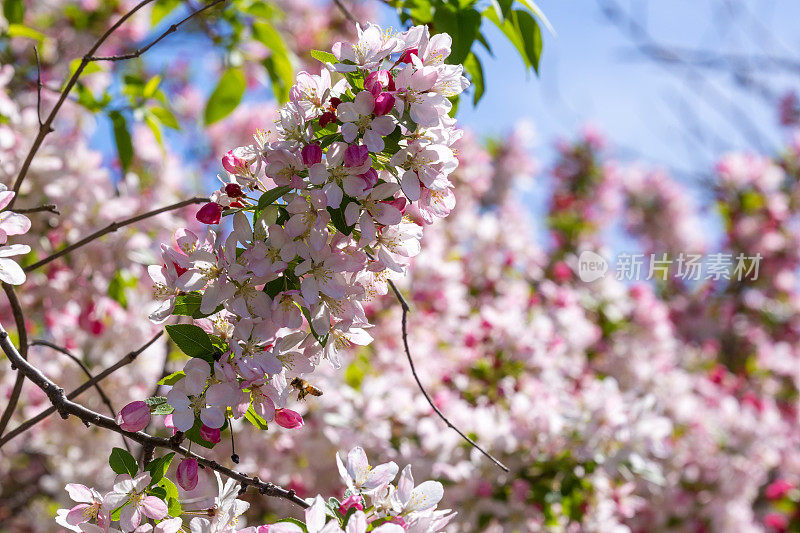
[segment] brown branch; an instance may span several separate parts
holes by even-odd
[[[452,429],[457,433],[472,446],[493,462],[504,471],[509,472],[509,468],[491,454],[485,450],[460,430],[451,422],[445,416],[438,408],[432,400],[422,384],[416,371],[409,347],[407,325],[407,316],[410,309],[409,305],[392,280],[387,280],[388,283],[398,300],[402,309],[402,336],[405,352],[414,378],[420,390],[427,401],[436,414]]]
[[[143,432],[130,432],[122,430],[113,419],[95,412],[68,399],[63,390],[48,378],[38,369],[22,357],[13,344],[4,328],[0,324],[0,347],[19,370],[45,393],[62,418],[67,419],[71,415],[77,417],[86,425],[94,425],[123,435],[143,445],[167,449],[185,456],[193,457],[202,465],[227,476],[241,483],[243,487],[253,486],[262,494],[285,499],[294,503],[306,509],[310,505],[295,495],[294,491],[284,489],[272,483],[262,481],[232,470],[216,462],[197,455],[180,445],[177,440],[153,436]]]
[[[179,202],[141,214],[132,217],[119,222],[114,222],[102,229],[95,232],[75,243],[66,247],[59,251],[31,265],[25,267],[24,271],[28,273],[85,245],[109,233],[115,232],[120,228],[165,212],[181,208],[192,204],[208,202],[208,198],[197,197]]]
[[[343,3],[342,0],[333,0],[338,9],[342,12],[346,19],[355,24],[357,20]]]
[[[41,108],[41,104],[42,100],[41,95],[42,90],[41,71],[41,66],[37,48],[35,45],[33,48],[36,61],[37,71],[37,115],[39,127],[41,128],[45,125],[42,119]]]
[[[113,365],[78,387],[67,395],[67,399],[73,399],[121,368],[131,363],[144,351],[162,336],[163,332],[159,332],[138,349],[127,354]],[[56,408],[52,406],[30,419],[22,423],[0,439],[0,448],[9,441],[15,437],[21,434],[51,415],[56,412]]]
[[[57,215],[61,215],[57,208],[56,204],[45,204],[40,206],[31,208],[17,209],[14,210],[16,213],[25,214],[41,212],[47,211]]]
[[[50,348],[61,354],[65,355],[76,363],[90,380],[95,379],[88,367],[78,358],[66,349],[48,341],[39,339],[31,342],[29,346],[45,346]],[[102,401],[108,409],[112,417],[116,418],[116,412],[111,401],[98,382],[95,381],[93,385],[97,391]],[[127,440],[123,435],[122,440],[129,454],[131,450]]]
[[[169,35],[173,33],[184,23],[193,17],[206,10],[227,0],[215,0],[191,13],[180,21],[172,25],[163,33],[157,38],[149,44],[142,48],[138,49],[133,52],[121,55],[113,56],[93,56],[89,57],[89,61],[118,61],[136,58],[143,54],[156,44]]]
[[[48,134],[54,130],[52,125],[57,114],[63,105],[72,89],[90,61],[89,59],[109,37],[115,31],[129,18],[140,9],[154,0],[143,0],[125,14],[104,33],[91,47],[65,85],[54,107],[40,126],[36,137],[17,176],[12,189],[15,193],[19,192],[22,183],[27,174],[33,159]],[[18,195],[15,196],[5,209],[11,209]]]
[[[12,286],[3,282],[2,287],[6,294],[10,304],[15,322],[22,353],[21,357],[27,360],[27,348],[28,344],[27,333],[24,316],[20,303]],[[21,392],[24,380],[24,374],[17,369],[12,360],[11,368],[17,370],[17,374],[15,382],[5,410],[0,418],[0,437],[3,434],[16,408]]]
[[[95,58],[94,55],[105,41],[126,21],[139,10],[154,0],[143,0],[127,12],[101,35],[82,58],[78,66],[61,91],[58,100],[44,121],[40,121],[39,131],[22,165],[11,190],[18,193],[31,165],[32,161],[42,144],[46,136],[54,130],[52,126],[56,116],[88,64],[93,61],[107,58]],[[225,0],[216,0],[216,1],[191,14],[178,24],[180,24],[210,6]],[[171,28],[147,47],[145,51],[175,30]],[[16,194],[5,209],[10,210],[15,202],[19,195]]]

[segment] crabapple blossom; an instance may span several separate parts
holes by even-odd
[[[127,474],[121,474],[116,478],[112,491],[105,495],[103,501],[103,508],[109,512],[122,507],[119,522],[123,531],[133,531],[138,527],[144,517],[159,520],[167,516],[167,506],[160,498],[146,494],[145,490],[150,483],[151,477],[146,473],[142,473],[133,478]]]
[[[149,425],[151,418],[149,406],[143,401],[134,401],[122,408],[118,414],[116,420],[120,427],[124,430],[134,432],[141,431]]]

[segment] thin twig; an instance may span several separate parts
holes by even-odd
[[[158,339],[162,336],[163,332],[160,332],[155,335],[140,348],[125,355],[116,363],[91,379],[79,386],[67,395],[67,399],[73,399],[121,368],[133,362],[139,355],[153,344]],[[6,443],[15,437],[21,434],[51,415],[56,412],[56,408],[52,406],[39,414],[27,420],[16,427],[0,439],[0,448]]]
[[[93,425],[122,434],[141,444],[171,450],[185,456],[194,457],[198,463],[227,476],[241,483],[243,487],[254,486],[261,494],[285,499],[294,503],[303,508],[309,507],[308,503],[296,496],[293,490],[287,490],[272,483],[262,481],[232,470],[216,462],[197,455],[180,445],[176,440],[152,436],[143,432],[130,432],[122,430],[114,420],[69,400],[62,389],[48,378],[36,367],[23,358],[13,344],[4,328],[0,324],[0,346],[12,362],[21,372],[44,392],[61,416],[66,420],[71,415],[77,417],[87,425]]]
[[[76,363],[91,381],[94,377],[89,369],[81,360],[66,349],[62,347],[45,340],[38,339],[32,341],[29,346],[44,346],[52,349],[61,354],[65,355]],[[94,382],[94,386],[103,402],[106,406],[111,414],[112,418],[116,418],[116,412],[111,401],[98,382]],[[130,446],[126,438],[122,436],[123,443],[130,454]]]
[[[30,272],[91,242],[109,233],[115,232],[120,228],[137,222],[162,213],[173,210],[193,204],[207,202],[208,198],[196,197],[143,213],[119,222],[114,222],[102,229],[95,232],[75,243],[66,247],[59,251],[31,265],[27,266],[24,270],[26,273]]]
[[[343,3],[342,0],[333,0],[338,9],[339,9],[350,22],[355,23],[357,22],[357,20]]]
[[[52,125],[57,114],[80,76],[90,61],[89,59],[109,37],[115,31],[129,18],[139,10],[154,0],[143,0],[125,14],[104,33],[91,47],[65,85],[55,105],[39,128],[38,133],[31,148],[28,153],[12,187],[13,192],[18,193],[23,181],[27,174],[33,159],[45,138],[50,132],[54,131]],[[10,209],[19,195],[15,195],[5,209]]]
[[[36,61],[37,71],[37,114],[38,122],[41,129],[44,124],[42,119],[41,108],[41,104],[42,100],[41,95],[42,90],[41,69],[40,61],[37,48],[35,45],[33,48]]]
[[[163,33],[157,38],[149,44],[142,48],[138,49],[133,52],[121,55],[113,56],[90,56],[89,61],[118,61],[136,58],[148,51],[152,47],[166,37],[177,30],[181,25],[193,17],[206,10],[227,0],[215,0],[191,13],[180,21],[172,25]]]
[[[408,340],[407,321],[407,316],[410,309],[409,305],[392,280],[388,280],[388,283],[398,300],[402,309],[402,336],[405,352],[414,378],[420,390],[431,407],[442,420],[472,446],[492,461],[504,471],[509,472],[509,468],[491,454],[485,450],[450,422],[434,403],[422,384],[417,374],[411,354]]]
[[[45,204],[37,207],[20,209],[15,209],[14,211],[21,214],[42,212],[46,211],[57,215],[61,215],[55,204]]]
[[[2,286],[8,298],[16,325],[17,333],[21,347],[21,357],[27,360],[27,348],[28,344],[27,333],[24,316],[20,303],[12,286],[3,282]],[[25,376],[17,368],[17,374],[15,382],[5,410],[0,418],[0,437],[3,434],[16,408],[21,392]],[[12,361],[12,369],[16,369]]]
[[[56,116],[88,64],[95,60],[106,59],[93,57],[103,43],[126,21],[139,10],[155,0],[143,0],[127,12],[101,35],[82,58],[75,71],[64,86],[56,103],[44,121],[40,123],[39,131],[22,165],[11,190],[18,193],[31,165],[32,161],[42,144],[46,136],[54,130],[52,126]],[[216,1],[192,13],[178,24],[181,24],[198,13],[213,5],[226,0],[214,0]],[[172,26],[166,32],[145,48],[148,49],[169,34],[175,31]],[[17,193],[6,206],[6,210],[10,210],[19,196]]]

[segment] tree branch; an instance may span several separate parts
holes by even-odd
[[[504,471],[509,472],[509,468],[466,435],[445,417],[432,400],[419,379],[410,351],[407,328],[407,316],[410,309],[409,305],[392,280],[387,280],[388,283],[398,300],[402,309],[402,336],[405,352],[414,378],[420,390],[427,401],[436,414],[452,429],[457,433],[472,446],[493,462]]]
[[[19,370],[45,393],[59,414],[66,420],[71,415],[76,417],[88,425],[94,425],[123,435],[143,445],[167,449],[185,456],[193,457],[202,465],[234,479],[242,484],[243,488],[253,486],[262,494],[285,499],[306,509],[310,505],[295,495],[294,491],[284,489],[272,483],[262,481],[232,470],[216,462],[193,453],[179,445],[176,440],[153,436],[143,432],[130,432],[122,430],[113,419],[106,417],[68,399],[63,390],[48,378],[38,369],[22,357],[13,344],[4,328],[0,324],[0,347]]]
[[[160,330],[153,338],[146,342],[142,347],[127,354],[118,361],[89,380],[85,382],[67,395],[67,399],[71,400],[77,397],[121,368],[132,363],[137,357],[154,343],[164,333]],[[0,449],[6,443],[18,435],[24,433],[37,424],[49,416],[56,412],[56,408],[51,406],[32,418],[27,420],[10,431],[2,438],[0,438]]]
[[[44,340],[39,339],[31,342],[29,346],[46,346],[68,357],[76,363],[90,380],[95,380],[89,369],[81,360],[64,348]],[[108,409],[113,419],[116,418],[116,412],[110,400],[98,382],[96,381],[92,384],[97,391],[101,399]],[[123,443],[130,454],[130,446],[126,438],[122,436]]]
[[[37,48],[35,45],[33,48],[36,61],[37,71],[37,115],[39,126],[41,129],[44,125],[42,118],[41,109],[41,94],[42,90],[41,71],[41,66]]]
[[[27,360],[27,348],[28,344],[27,333],[24,316],[20,303],[12,286],[3,282],[2,286],[8,298],[12,311],[22,352],[21,357]],[[17,374],[14,386],[10,395],[7,406],[0,420],[0,436],[2,436],[16,408],[21,392],[24,380],[24,374],[17,369]],[[17,368],[12,360],[12,370]]]
[[[55,204],[45,204],[37,207],[20,209],[15,209],[14,211],[21,214],[42,212],[46,211],[57,215],[61,215]]]
[[[152,42],[144,47],[127,54],[112,56],[93,56],[89,57],[89,61],[120,61],[139,57],[164,38],[173,33],[184,23],[193,17],[206,10],[216,5],[226,1],[227,0],[215,0],[191,13],[177,23],[171,25],[168,29]]]
[[[357,20],[343,3],[342,0],[333,0],[338,9],[342,12],[346,19],[355,24]]]
[[[79,241],[27,267],[23,270],[28,273],[85,245],[109,233],[115,232],[120,228],[165,212],[181,208],[192,204],[208,202],[208,198],[195,197],[144,213],[124,220],[119,222],[114,222]]]
[[[32,161],[42,144],[46,136],[54,130],[52,126],[57,114],[88,64],[95,60],[99,60],[104,58],[94,59],[94,55],[103,43],[126,21],[139,10],[155,0],[143,0],[127,12],[102,35],[96,41],[82,58],[78,66],[63,88],[57,101],[45,120],[42,122],[40,117],[40,125],[38,133],[22,165],[11,190],[18,193],[31,165]],[[226,0],[215,0],[214,2],[191,14],[179,24],[211,6]],[[145,51],[169,34],[175,31],[171,27],[168,31],[146,47]],[[10,210],[19,196],[18,194],[11,199],[10,203],[6,206],[6,210]]]

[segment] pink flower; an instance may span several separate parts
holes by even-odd
[[[212,443],[219,443],[221,440],[221,430],[218,428],[211,428],[203,424],[201,427],[199,432],[201,437],[205,440]]]
[[[393,77],[388,70],[379,70],[370,73],[367,76],[364,83],[364,88],[372,93],[377,97],[383,90],[390,91],[396,90]]]
[[[275,416],[275,422],[282,427],[289,429],[293,429],[301,427],[305,424],[300,414],[289,409],[276,409]]]
[[[116,417],[116,421],[120,428],[126,431],[135,432],[143,430],[149,425],[151,418],[150,410],[147,404],[143,401],[134,401],[123,407]]]
[[[788,525],[788,520],[786,516],[782,514],[774,512],[769,512],[764,517],[764,522],[765,526],[781,533],[787,531]]]
[[[225,170],[232,174],[243,174],[247,169],[247,165],[245,161],[234,155],[232,150],[229,150],[222,158],[222,164]]]
[[[344,163],[346,167],[358,167],[365,164],[369,156],[369,151],[367,147],[363,145],[349,145],[345,151],[344,156]]]
[[[765,490],[765,495],[768,500],[777,500],[782,498],[789,492],[795,488],[791,483],[784,479],[779,478],[767,486]]]
[[[375,102],[373,112],[377,116],[385,115],[388,113],[394,108],[395,102],[395,97],[391,94],[387,92],[379,93],[375,98]]]
[[[314,143],[305,146],[301,151],[301,155],[303,162],[306,166],[310,166],[317,163],[320,163],[322,159],[322,150],[319,144]]]
[[[342,502],[339,508],[339,512],[344,515],[349,509],[354,507],[358,510],[363,511],[363,501],[361,495],[351,495]]]
[[[198,480],[198,464],[195,458],[187,457],[180,462],[177,468],[176,477],[179,485],[184,489],[188,491],[192,490],[197,486]]]
[[[143,517],[159,520],[167,516],[167,507],[164,501],[154,496],[148,496],[145,492],[151,481],[150,474],[142,473],[134,478],[127,474],[117,476],[112,491],[105,495],[103,507],[108,510],[114,510],[122,507],[119,523],[125,531],[131,531],[137,528],[141,522]]]
[[[209,202],[202,207],[196,214],[196,219],[202,223],[212,225],[220,222],[222,210],[222,206],[214,202]]]

